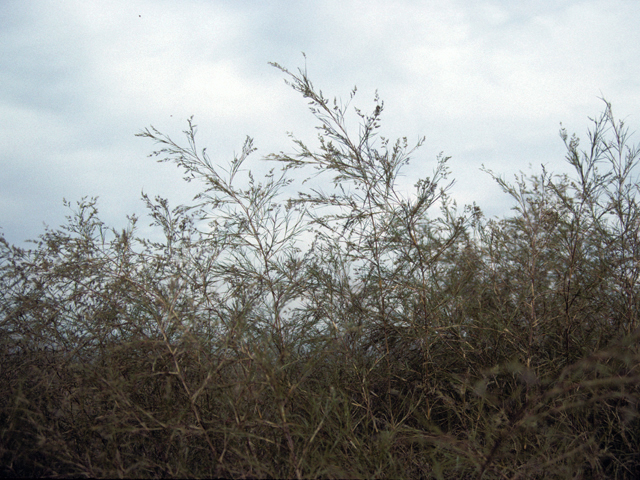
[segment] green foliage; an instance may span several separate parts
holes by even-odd
[[[574,176],[522,174],[511,183],[488,171],[514,202],[513,214],[501,220],[486,220],[476,205],[459,210],[448,194],[447,157],[437,157],[431,177],[418,180],[412,193],[401,190],[399,176],[422,141],[412,149],[405,138],[392,143],[378,134],[384,104],[376,97],[371,115],[355,109],[360,128],[356,136],[346,126],[350,106],[324,97],[302,70],[294,74],[277,65],[308,103],[319,124],[316,150],[294,138],[295,153],[268,156],[278,167],[260,180],[244,167],[254,150],[251,139],[225,169],[195,145],[196,126],[189,120],[185,147],[151,127],[139,135],[156,141],[159,161],[172,161],[203,188],[191,205],[171,208],[166,199],[142,196],[158,235],[152,239],[138,237],[135,216],[121,232],[107,227],[99,219],[95,199],[82,199],[59,230],[47,230],[29,251],[0,240],[0,469],[2,476],[372,478],[633,478],[640,475],[638,308],[640,270],[637,147],[629,146],[626,127],[612,116],[610,104],[593,123],[586,151],[562,130]],[[294,178],[310,178],[294,193]]]

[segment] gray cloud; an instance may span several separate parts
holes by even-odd
[[[602,110],[601,93],[614,103],[614,111],[636,126],[640,96],[638,77],[640,3],[632,1],[601,0],[552,2],[462,1],[417,2],[347,1],[296,2],[198,1],[4,1],[0,7],[0,223],[8,240],[18,243],[41,234],[43,221],[55,227],[63,221],[62,196],[70,200],[98,194],[104,219],[117,228],[131,212],[143,213],[139,191],[168,196],[174,203],[188,201],[195,192],[172,165],[158,165],[146,156],[154,147],[133,135],[150,123],[177,139],[192,114],[200,127],[200,142],[223,164],[239,150],[245,135],[255,136],[260,155],[291,148],[287,131],[314,142],[314,124],[304,101],[283,85],[281,73],[266,64],[274,60],[294,70],[305,63],[300,52],[306,52],[309,74],[325,94],[346,97],[354,84],[360,88],[356,103],[367,108],[377,88],[385,103],[383,130],[388,136],[428,137],[406,176],[408,189],[417,176],[429,175],[438,151],[453,156],[451,167],[459,181],[454,193],[462,203],[474,201],[498,214],[505,200],[489,178],[478,171],[481,163],[507,175],[546,162],[552,170],[564,170],[562,145],[557,135],[560,120],[571,130],[583,134],[591,117]]]

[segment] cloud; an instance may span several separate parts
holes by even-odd
[[[430,174],[435,156],[441,151],[451,156],[461,203],[477,200],[498,212],[500,200],[490,179],[477,171],[481,163],[507,174],[545,161],[563,169],[563,147],[556,133],[562,120],[570,131],[584,132],[588,117],[602,110],[601,93],[614,103],[614,110],[632,121],[640,103],[638,77],[640,3],[620,0],[567,0],[558,2],[456,1],[276,1],[272,2],[139,0],[40,2],[9,0],[1,3],[0,46],[0,162],[3,190],[0,194],[0,223],[11,242],[39,234],[42,220],[57,226],[65,212],[59,207],[62,195],[74,201],[84,195],[99,195],[105,220],[118,226],[126,213],[140,212],[139,189],[171,197],[175,203],[189,200],[194,192],[172,165],[156,165],[146,156],[154,146],[133,136],[150,123],[178,140],[191,114],[200,127],[199,140],[217,162],[225,163],[240,149],[245,135],[255,136],[260,155],[293,148],[286,131],[313,144],[315,123],[303,99],[282,84],[282,73],[266,64],[272,60],[294,70],[306,63],[314,83],[328,95],[346,98],[353,85],[360,87],[354,104],[369,109],[376,88],[385,102],[382,132],[389,137],[428,138],[406,175],[408,189],[416,177]]]

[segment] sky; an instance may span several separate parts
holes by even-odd
[[[44,224],[56,229],[69,213],[62,202],[97,196],[101,220],[119,230],[126,225],[126,215],[138,214],[141,226],[149,225],[140,192],[167,197],[173,205],[190,202],[199,186],[182,181],[183,174],[172,164],[158,164],[149,156],[155,145],[134,135],[152,125],[179,142],[192,114],[198,127],[198,142],[217,164],[224,165],[240,152],[246,135],[255,138],[254,171],[263,173],[265,164],[259,160],[270,153],[294,151],[288,132],[313,145],[317,124],[302,97],[283,82],[284,74],[269,64],[274,61],[294,71],[302,67],[325,96],[346,99],[355,85],[359,90],[352,104],[370,111],[376,90],[384,103],[381,134],[389,138],[427,139],[405,171],[407,188],[432,173],[438,152],[451,157],[452,195],[460,205],[476,202],[488,216],[505,215],[512,204],[490,176],[480,170],[483,165],[508,179],[520,171],[539,173],[541,163],[553,172],[567,172],[565,148],[558,134],[561,125],[584,140],[592,118],[605,108],[600,96],[612,103],[614,114],[634,130],[640,130],[640,3],[636,0],[447,0],[341,1],[153,0],[1,0],[0,7],[0,230],[8,242],[21,246],[44,232]]]

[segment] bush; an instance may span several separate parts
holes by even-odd
[[[170,208],[167,199],[143,197],[159,235],[152,239],[138,237],[136,216],[120,232],[100,222],[95,199],[81,199],[61,229],[45,231],[30,251],[1,242],[0,467],[3,476],[180,477],[282,477],[505,478],[636,477],[640,475],[638,280],[640,273],[637,147],[629,146],[626,127],[612,117],[610,104],[593,123],[586,151],[562,129],[574,178],[543,173],[519,176],[513,184],[487,171],[514,200],[513,214],[502,220],[486,220],[476,205],[459,210],[449,196],[447,157],[437,157],[432,176],[418,181],[412,194],[401,191],[397,178],[422,141],[412,149],[405,138],[393,143],[378,134],[383,104],[377,97],[371,115],[356,109],[360,132],[354,137],[346,128],[347,105],[325,98],[302,70],[294,73],[276,65],[308,103],[320,126],[316,150],[295,139],[295,153],[267,156],[278,166],[260,181],[243,168],[253,150],[251,138],[225,169],[196,147],[196,126],[189,120],[184,147],[152,127],[139,134],[159,144],[158,161],[171,161],[204,186],[191,205]],[[313,181],[295,196],[291,170],[314,170]]]

